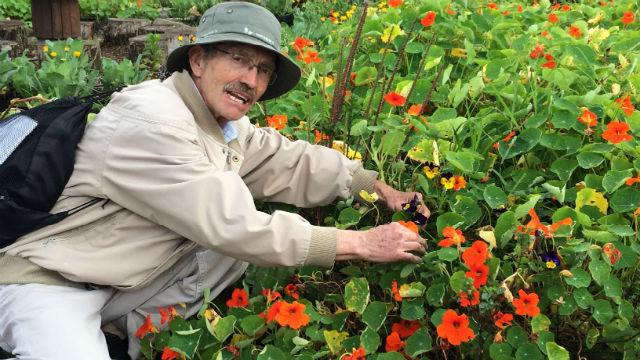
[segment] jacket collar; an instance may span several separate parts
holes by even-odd
[[[224,144],[226,143],[222,128],[206,105],[201,95],[198,91],[188,71],[182,70],[182,71],[173,73],[170,78],[177,92],[189,110],[193,115],[197,126],[209,135],[213,136],[218,141]],[[238,151],[238,144],[237,140],[232,140],[228,145]]]

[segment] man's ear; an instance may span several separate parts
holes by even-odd
[[[188,57],[191,70],[194,76],[199,77],[203,74],[205,66],[205,56],[204,49],[200,46],[192,46],[188,51]]]

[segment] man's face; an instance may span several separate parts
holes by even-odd
[[[275,56],[268,51],[254,46],[232,43],[221,43],[214,46],[216,50],[211,57],[207,57],[202,47],[196,46],[189,50],[189,58],[193,79],[208,108],[221,125],[227,121],[237,120],[246,114],[254,103],[265,93],[270,79],[264,75],[275,68]]]

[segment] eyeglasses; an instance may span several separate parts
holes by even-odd
[[[261,64],[256,64],[247,56],[238,53],[232,52],[218,48],[214,48],[215,50],[225,54],[229,56],[232,61],[233,66],[237,69],[249,72],[254,66],[257,70],[258,79],[263,82],[267,83],[269,85],[273,85],[277,77],[277,73],[276,73],[274,68],[267,65]]]

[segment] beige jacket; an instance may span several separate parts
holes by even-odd
[[[219,126],[208,110],[188,74],[184,72],[174,74],[163,82],[155,80],[129,87],[113,96],[111,101],[88,127],[79,147],[74,172],[52,212],[69,209],[95,198],[107,199],[60,222],[27,235],[0,251],[0,283],[26,282],[15,274],[28,272],[24,266],[48,269],[74,282],[86,282],[129,289],[145,285],[198,244],[235,258],[261,265],[296,266],[306,264],[331,266],[335,258],[337,229],[313,226],[296,214],[278,211],[270,215],[256,210],[253,199],[289,203],[301,207],[319,206],[357,193],[362,189],[372,191],[376,173],[364,170],[359,162],[349,160],[334,150],[300,141],[292,142],[272,129],[254,127],[246,117],[234,122],[239,136],[227,144]],[[11,272],[12,266],[23,270]]]

